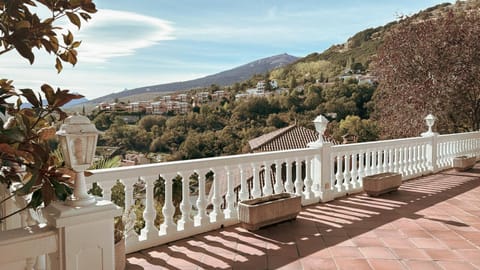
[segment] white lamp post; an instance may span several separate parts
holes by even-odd
[[[428,127],[428,131],[421,134],[422,137],[430,136],[434,135],[432,128],[435,122],[436,118],[436,117],[431,114],[429,114],[424,118]]]
[[[87,193],[86,183],[85,182],[84,171],[91,165],[94,155],[99,132],[86,116],[74,115],[67,118],[60,128],[57,134],[59,138],[61,150],[63,154],[66,166],[72,168],[76,173],[76,179],[74,179],[74,193],[67,200],[67,204],[73,206],[86,206],[96,202],[95,198]]]
[[[311,147],[316,145],[319,146],[320,146],[325,142],[323,138],[325,131],[329,122],[323,115],[320,115],[316,117],[313,122],[315,126],[316,131],[319,133],[319,137],[317,141],[309,143],[310,148]]]

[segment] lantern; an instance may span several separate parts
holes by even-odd
[[[76,173],[76,179],[74,179],[74,192],[70,198],[68,198],[67,203],[72,206],[85,206],[95,203],[95,198],[87,193],[84,171],[89,167],[90,167],[95,154],[95,150],[99,132],[86,116],[74,115],[67,118],[60,128],[60,130],[56,133],[59,138],[59,142],[66,166],[72,168]]]

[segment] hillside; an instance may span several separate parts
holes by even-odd
[[[88,103],[110,102],[116,99],[126,98],[132,96],[154,97],[162,93],[172,92],[196,88],[207,87],[213,84],[221,86],[226,86],[249,79],[256,74],[263,74],[269,71],[286,65],[296,61],[298,57],[286,54],[281,54],[254,61],[232,69],[197,79],[187,81],[147,86],[121,92],[111,94],[92,100]]]
[[[437,5],[420,12],[412,16],[401,18],[397,21],[391,22],[385,25],[374,28],[370,28],[357,33],[351,37],[343,44],[334,45],[321,53],[313,53],[291,64],[278,69],[271,72],[271,79],[275,79],[282,81],[286,84],[291,78],[308,80],[327,79],[331,80],[336,78],[343,73],[355,67],[359,67],[363,70],[371,70],[370,64],[374,59],[377,49],[381,46],[385,34],[403,20],[422,20],[433,17],[451,8],[470,8],[476,1],[469,1],[467,2],[459,2],[454,5],[447,3]]]

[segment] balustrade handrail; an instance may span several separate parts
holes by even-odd
[[[234,167],[243,164],[248,164],[262,162],[268,159],[269,160],[286,159],[291,158],[293,153],[299,156],[310,156],[316,154],[316,149],[308,148],[291,150],[243,154],[237,155],[206,158],[186,160],[166,162],[160,163],[131,166],[103,169],[91,170],[92,175],[86,178],[87,184],[104,180],[103,176],[108,175],[109,179],[122,178],[128,178],[137,177],[140,175],[157,175],[161,173],[176,173],[180,171],[194,171],[201,168],[204,169],[230,167]]]
[[[431,142],[431,139],[428,137],[414,137],[412,138],[406,138],[387,140],[374,141],[370,142],[366,142],[347,144],[338,145],[332,146],[332,149],[335,149],[335,151],[343,152],[346,151],[356,151],[372,149],[378,149],[379,147],[390,146],[394,146],[412,144],[418,144]]]
[[[475,138],[480,132],[480,131],[470,131],[472,132],[456,133],[450,134],[446,134],[438,135],[438,140],[441,141],[447,141],[450,139],[458,137],[467,139],[468,138]]]

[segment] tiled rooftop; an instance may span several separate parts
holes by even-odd
[[[261,136],[253,139],[249,141],[249,145],[251,150],[255,152],[281,151],[282,150],[294,149],[307,148],[308,143],[316,141],[318,138],[318,133],[315,131],[295,124],[284,128],[279,129]]]
[[[470,172],[456,172],[451,170],[405,182],[399,191],[373,198],[362,194],[353,195],[327,203],[305,207],[296,220],[282,223],[264,228],[255,232],[246,231],[239,226],[234,226],[189,238],[128,255],[127,269],[332,269],[418,269],[422,270],[435,269],[480,269],[480,163]]]

